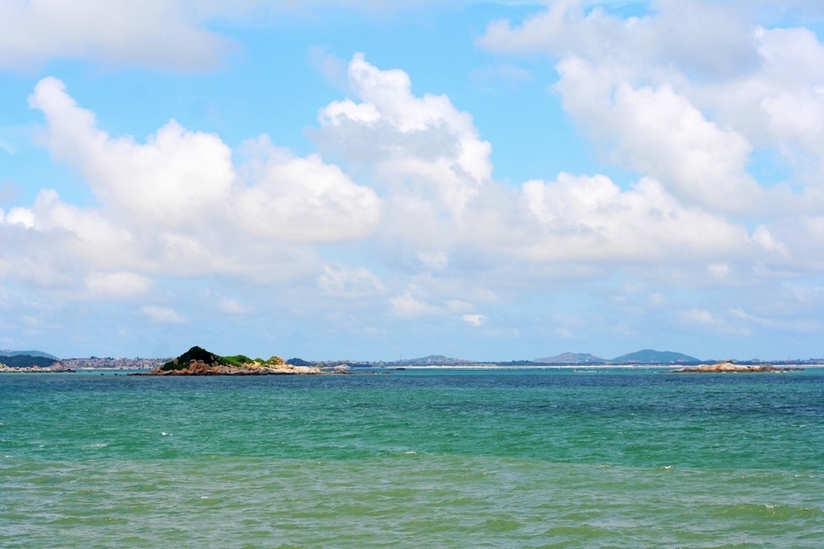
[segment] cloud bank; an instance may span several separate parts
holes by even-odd
[[[53,157],[81,173],[100,205],[83,209],[61,201],[56,192],[43,189],[32,208],[15,208],[3,216],[3,231],[23,233],[16,252],[27,258],[53,250],[41,279],[63,284],[67,264],[82,264],[88,272],[78,274],[89,292],[114,295],[136,294],[149,288],[145,277],[213,275],[280,279],[322,269],[319,279],[328,292],[346,294],[349,286],[382,287],[386,284],[361,267],[355,268],[354,281],[344,282],[340,271],[322,266],[314,247],[352,242],[370,242],[381,261],[410,264],[415,276],[474,277],[449,268],[455,258],[493,265],[503,261],[530,265],[632,263],[706,264],[726,259],[784,262],[788,248],[764,225],[752,231],[723,215],[731,209],[724,198],[730,189],[719,189],[712,158],[736,164],[716,171],[736,170],[739,161],[717,151],[728,135],[693,112],[688,112],[698,123],[684,126],[680,142],[709,144],[707,150],[665,145],[671,154],[658,154],[652,172],[624,191],[604,175],[559,174],[555,181],[531,180],[514,189],[491,179],[490,144],[481,139],[470,114],[458,110],[446,96],[412,95],[408,75],[400,70],[379,70],[358,53],[347,67],[352,97],[321,107],[315,137],[322,151],[342,159],[353,175],[313,154],[301,158],[273,145],[267,135],[250,139],[234,152],[216,135],[187,130],[172,120],[140,143],[130,136],[112,137],[98,128],[94,114],[76,104],[61,81],[51,77],[40,80],[28,102],[43,113],[48,124],[40,138]],[[665,125],[646,125],[647,138],[624,146],[646,157],[648,146],[670,135]],[[691,163],[710,164],[707,174],[679,176]],[[707,183],[707,197],[688,182],[691,176]],[[746,149],[739,137],[731,137],[732,150]],[[9,260],[5,275],[14,276],[16,267]],[[658,100],[643,91],[641,102]],[[682,101],[665,92],[663,101]],[[400,309],[413,310],[408,299]]]
[[[35,85],[28,103],[46,119],[39,141],[53,159],[76,173],[95,198],[93,205],[79,208],[46,187],[29,206],[0,210],[0,309],[20,311],[38,295],[61,303],[95,303],[126,308],[146,322],[172,329],[198,321],[176,284],[219,280],[219,289],[188,290],[190,297],[234,318],[322,316],[324,325],[352,334],[381,334],[383,325],[438,321],[491,338],[520,338],[515,309],[533,301],[553,301],[559,310],[546,312],[547,333],[573,340],[598,331],[638,337],[636,318],[723,337],[748,338],[766,329],[808,334],[821,329],[818,312],[824,303],[824,134],[824,46],[813,32],[802,27],[766,28],[737,3],[658,2],[642,16],[628,17],[572,0],[558,1],[519,22],[492,21],[477,44],[500,57],[539,53],[550,59],[559,77],[552,87],[574,124],[611,162],[636,174],[628,184],[598,173],[535,174],[533,179],[513,183],[495,180],[491,142],[483,137],[472,115],[443,95],[414,93],[409,73],[372,65],[364,54],[355,54],[345,68],[346,95],[319,107],[317,124],[308,133],[318,152],[299,156],[259,134],[232,148],[219,135],[194,131],[171,119],[148,136],[111,135],[102,130],[91,105],[78,105],[62,81],[48,76]],[[252,10],[292,10],[287,3],[250,2],[230,9],[225,3],[149,2],[139,8],[111,4],[112,17],[134,17],[127,33],[92,23],[79,11],[64,15],[72,22],[63,34],[48,32],[60,10],[45,0],[4,4],[8,34],[0,26],[0,66],[12,67],[58,56],[90,57],[108,63],[139,64],[166,69],[214,68],[235,46],[204,26],[212,17],[237,17]],[[596,301],[623,321],[577,314],[566,293]],[[768,151],[788,176],[780,181],[761,181],[757,168]]]
[[[444,3],[430,0],[233,0],[142,0],[138,2],[123,0],[4,0],[0,5],[0,68],[25,70],[54,58],[85,59],[111,66],[142,66],[154,69],[178,71],[198,71],[211,70],[224,64],[227,58],[241,49],[239,44],[226,36],[207,28],[210,22],[273,19],[286,14],[311,18],[329,8],[365,12],[391,12],[434,4],[444,7]],[[447,6],[462,2],[447,2]]]

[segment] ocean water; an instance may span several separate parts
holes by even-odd
[[[372,548],[729,547],[824,548],[824,370],[777,374],[673,374],[660,370],[585,371],[532,370],[528,371],[410,371],[368,375],[170,378],[80,374],[17,374],[0,376],[0,548],[178,547]]]

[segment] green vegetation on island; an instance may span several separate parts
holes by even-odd
[[[61,364],[55,359],[40,355],[15,354],[13,355],[0,356],[0,363],[1,363],[10,368],[31,368],[35,367],[40,368],[50,368],[57,364]]]
[[[322,373],[319,368],[312,366],[298,366],[289,364],[279,356],[273,356],[266,360],[259,358],[253,359],[243,354],[222,356],[211,352],[198,346],[194,346],[181,355],[167,362],[162,366],[152,371],[150,375],[255,375],[278,374],[313,374]]]

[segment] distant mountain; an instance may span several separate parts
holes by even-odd
[[[684,363],[697,363],[702,362],[698,359],[681,353],[668,351],[658,351],[647,349],[613,358],[610,362],[615,363],[632,363],[655,364]]]
[[[575,353],[567,352],[551,357],[537,358],[532,362],[546,364],[601,364],[606,362],[604,359],[588,353]]]
[[[44,352],[33,350],[20,351],[4,350],[0,350],[0,357],[27,356],[38,357],[42,357],[49,358],[54,360],[58,360],[58,357]]]
[[[421,366],[428,365],[447,365],[470,364],[475,362],[458,358],[452,358],[441,355],[428,355],[430,356],[412,359],[403,359],[395,362],[394,364],[403,365]]]
[[[12,368],[30,368],[34,366],[41,367],[50,367],[59,361],[53,358],[49,358],[45,356],[35,356],[23,354],[12,355],[0,356],[0,363]]]
[[[315,364],[314,362],[310,362],[297,357],[295,358],[291,358],[286,361],[286,364],[297,366],[314,366]]]

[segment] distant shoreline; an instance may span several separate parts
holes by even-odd
[[[405,371],[420,372],[472,372],[563,371],[578,372],[652,370],[664,373],[692,373],[693,368],[695,373],[732,373],[728,371],[700,370],[696,367],[676,368],[671,364],[583,365],[546,365],[524,366],[503,366],[491,364],[472,364],[470,365],[437,365],[386,367],[360,367],[347,369],[345,373],[352,375],[401,372]],[[55,374],[72,373],[80,375],[121,375],[147,377],[233,376],[290,375],[322,375],[338,374],[342,372],[333,368],[322,368],[317,372],[274,371],[258,372],[234,372],[191,374],[152,374],[149,369],[107,368],[61,369],[39,368],[0,368],[0,374]],[[816,364],[802,367],[775,367],[771,370],[764,370],[764,373],[773,372],[777,373],[824,369],[824,365]],[[740,373],[759,372],[759,370],[745,370],[741,369]]]

